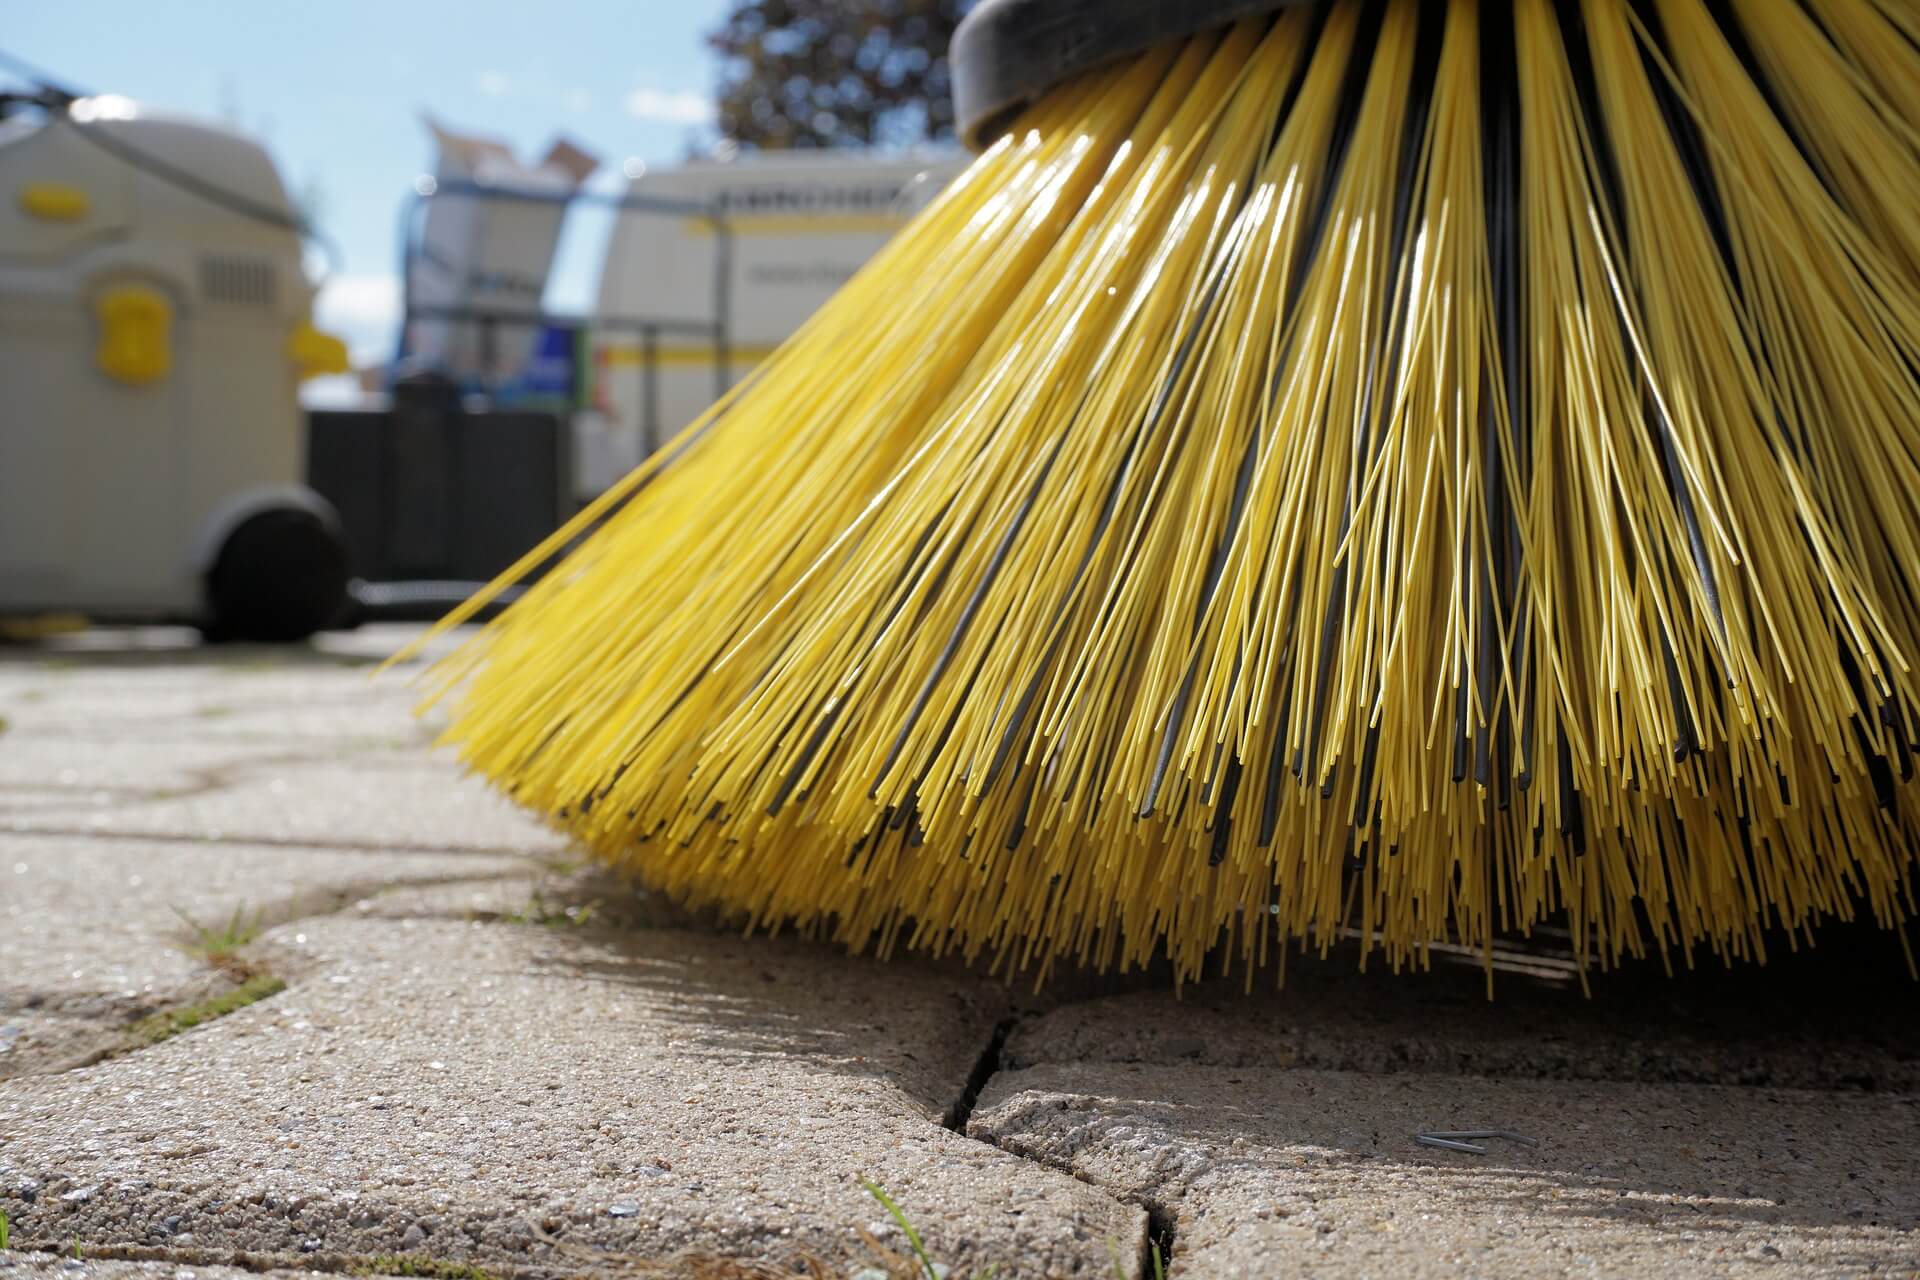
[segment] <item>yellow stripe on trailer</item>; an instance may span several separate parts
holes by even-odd
[[[655,347],[653,357],[659,367],[710,367],[717,362],[717,351],[712,345],[676,345]],[[642,366],[646,360],[646,348],[637,342],[601,347],[597,357],[598,362],[610,367]],[[728,362],[743,369],[770,356],[777,347],[765,344],[748,344],[728,347],[726,351]]]

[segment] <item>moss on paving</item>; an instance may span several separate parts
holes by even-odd
[[[360,1276],[426,1277],[430,1280],[496,1280],[495,1274],[477,1265],[443,1260],[416,1254],[377,1254],[358,1262],[350,1268],[349,1274]]]
[[[285,982],[270,974],[255,974],[233,989],[191,1005],[154,1014],[142,1019],[130,1028],[129,1036],[136,1045],[146,1046],[157,1044],[202,1024],[219,1018],[285,990]]]

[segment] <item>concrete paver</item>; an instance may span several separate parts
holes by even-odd
[[[13,816],[10,826],[14,832],[62,832],[445,852],[467,851],[555,857],[569,849],[566,837],[497,794],[476,778],[463,776],[447,761],[439,769],[400,769],[348,759],[338,763],[263,763],[224,785],[184,795],[130,801],[102,807],[42,808]]]
[[[148,796],[196,789],[255,762],[263,754],[256,743],[175,741],[159,752],[150,744],[120,740],[101,741],[29,732],[13,727],[18,737],[0,736],[0,806],[6,803],[7,794],[18,788],[37,788],[67,793],[69,804],[81,798],[104,804],[118,795]]]
[[[1151,1226],[1173,1242],[1173,1275],[1808,1275],[1920,1273],[1920,999],[1889,939],[1863,936],[1731,976],[1596,975],[1588,997],[1551,937],[1499,957],[1496,1003],[1470,959],[1445,955],[1419,978],[1355,973],[1352,956],[1292,964],[1284,991],[1205,983],[1180,993],[1065,974],[1040,997],[949,968],[874,964],[796,940],[741,939],[572,862],[562,839],[434,754],[405,680],[366,678],[406,630],[373,627],[301,650],[202,649],[177,632],[97,632],[0,656],[0,1203],[27,1252],[0,1253],[0,1279],[200,1277],[482,1266],[498,1277],[689,1274],[741,1280],[816,1261],[828,1275],[854,1275],[904,1238],[859,1180],[870,1177],[896,1199],[954,1274],[1136,1276]],[[127,1020],[232,989],[232,976],[190,952],[178,910],[209,925],[259,917],[266,931],[231,963],[284,979],[287,990],[147,1048],[128,1049]],[[1413,1145],[1416,1129],[1512,1127],[1542,1141],[1473,1157]],[[110,1259],[62,1257],[74,1239]]]
[[[0,699],[13,730],[51,738],[90,737],[110,727],[116,739],[129,742],[256,742],[263,737],[304,746],[353,745],[385,736],[415,742],[425,731],[406,717],[414,699],[402,681],[372,681],[370,665],[344,666],[322,662],[293,663],[261,670],[236,662],[207,661],[179,668],[101,665],[86,659],[41,659],[42,666],[13,667],[11,677],[0,680]],[[369,724],[369,715],[386,723]]]
[[[1079,1182],[943,1128],[1011,1001],[1006,989],[970,976],[858,961],[821,947],[656,926],[682,917],[593,873],[555,874],[565,841],[431,752],[404,681],[368,682],[366,657],[386,653],[400,636],[376,629],[328,642],[332,655],[181,648],[169,633],[101,633],[0,665],[0,1074],[0,1203],[19,1243],[159,1255],[160,1262],[87,1261],[110,1277],[233,1261],[367,1270],[473,1258],[506,1275],[705,1265],[744,1276],[770,1259],[818,1258],[842,1274],[878,1260],[860,1233],[896,1249],[904,1238],[859,1180],[870,1175],[905,1206],[942,1260],[968,1270],[998,1260],[1002,1275],[1111,1274],[1109,1242],[1137,1257],[1145,1215]],[[230,979],[184,946],[190,933],[176,911],[218,928],[236,910],[271,927],[236,959],[288,982],[286,991],[156,1045],[65,1070],[76,1052],[113,1046],[130,1018],[230,989]],[[71,1264],[41,1252],[8,1261],[64,1276]]]
[[[278,1269],[254,1271],[231,1266],[184,1266],[177,1262],[162,1260],[123,1260],[63,1257],[54,1253],[23,1253],[0,1254],[0,1276],[8,1280],[321,1280],[325,1272]]]
[[[856,1232],[901,1240],[858,1179],[869,1176],[905,1207],[937,1256],[967,1272],[998,1263],[1001,1275],[1112,1275],[1109,1242],[1130,1260],[1139,1254],[1145,1215],[1076,1180],[941,1127],[1006,1005],[999,985],[903,965],[881,967],[802,943],[661,930],[622,932],[329,917],[275,930],[261,954],[293,984],[286,993],[147,1050],[62,1076],[15,1079],[0,1092],[0,1198],[24,1238],[130,1240],[298,1257],[301,1248],[355,1256],[430,1247],[437,1256],[568,1266],[587,1252],[651,1260],[690,1255],[823,1259],[843,1274],[867,1253]]]
[[[261,671],[246,664],[263,660],[236,655],[237,665],[209,659],[223,651],[192,650],[188,665],[86,665],[100,659],[84,655],[62,659],[78,665],[22,677],[20,664],[0,664],[0,709],[8,728],[0,737],[0,829],[21,833],[106,834],[440,851],[466,849],[548,855],[565,849],[563,837],[426,749],[432,733],[412,714],[418,694],[399,673],[375,683],[364,662],[345,664],[311,654],[303,664],[283,655]]]
[[[512,857],[325,850],[232,843],[0,835],[0,1077],[52,1067],[113,1042],[129,1022],[164,1007],[188,1004],[229,987],[227,979],[190,950],[195,937],[190,921],[219,932],[236,920],[244,927],[344,906],[394,887],[524,873],[534,864]]]
[[[997,1076],[973,1116],[969,1132],[1120,1193],[1160,1203],[1174,1229],[1176,1275],[1454,1276],[1462,1274],[1655,1276],[1897,1273],[1920,1265],[1920,1106],[1912,1096],[1852,1095],[1764,1088],[1515,1080],[1424,1074],[1378,1075],[1305,1069],[1274,1072],[1106,1064],[1044,1066]],[[1490,1140],[1486,1157],[1424,1149],[1411,1140],[1415,1131],[1508,1127],[1541,1140],[1536,1150]]]
[[[1145,992],[1090,1000],[1050,1011],[1016,1030],[969,1123],[969,1133],[1153,1207],[1174,1238],[1174,1275],[1518,1275],[1859,1274],[1920,1268],[1920,1093],[1914,1090],[1917,1026],[1900,1012],[1902,975],[1882,972],[1880,988],[1795,1009],[1784,1001],[1802,975],[1683,981],[1625,979],[1587,1001],[1505,976],[1500,1002],[1488,1005],[1478,973],[1369,982],[1349,969],[1299,968],[1282,992]],[[1434,1150],[1413,1142],[1416,1131],[1505,1128],[1539,1139],[1537,1149],[1491,1140],[1485,1157]]]

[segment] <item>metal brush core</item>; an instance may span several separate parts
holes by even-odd
[[[955,112],[961,138],[976,151],[990,142],[1018,110],[1066,78],[1105,63],[1245,17],[1303,3],[1307,0],[981,0],[958,26],[951,45],[950,62]]]

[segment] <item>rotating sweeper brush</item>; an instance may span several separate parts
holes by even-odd
[[[1188,977],[1214,952],[1256,964],[1290,940],[1322,950],[1348,935],[1399,963],[1555,923],[1584,964],[1644,954],[1762,959],[1767,945],[1861,913],[1905,934],[1919,839],[1912,753],[1920,619],[1920,11],[1908,0],[1340,0],[1315,5],[985,2],[955,40],[960,110],[978,161],[753,376],[581,518],[605,524],[445,667],[453,738],[471,764],[651,886],[768,926],[792,922],[883,953],[904,944],[1043,969],[1059,958],[1124,968],[1163,952]]]

